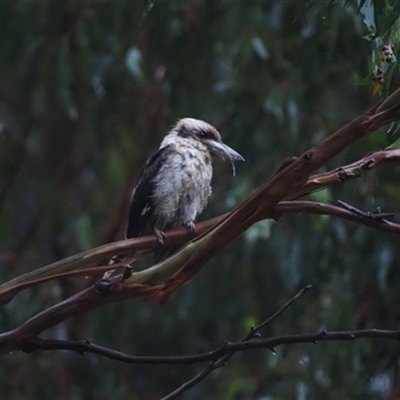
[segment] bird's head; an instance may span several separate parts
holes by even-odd
[[[244,158],[240,154],[224,143],[222,141],[220,134],[216,128],[204,121],[192,118],[181,118],[172,130],[172,133],[179,137],[192,139],[200,142],[205,145],[209,152],[219,157],[223,160],[232,162],[237,161],[244,161]]]

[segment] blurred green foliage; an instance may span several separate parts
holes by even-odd
[[[247,198],[284,159],[301,153],[369,107],[398,82],[398,30],[400,7],[397,1],[177,1],[26,1],[0,2],[0,45],[3,60],[0,64],[0,276],[2,281],[88,248],[121,239],[131,190],[142,162],[153,152],[170,125],[183,116],[202,118],[219,127],[226,142],[245,156],[247,162],[237,166],[237,176],[232,179],[228,165],[215,163],[214,198],[203,218],[225,212]],[[87,339],[133,354],[150,355],[191,354],[219,346],[223,341],[241,338],[252,326],[269,316],[307,283],[315,288],[264,331],[266,336],[330,330],[369,328],[399,329],[400,305],[399,245],[395,236],[327,217],[289,216],[276,223],[263,222],[251,228],[240,240],[220,253],[203,272],[162,306],[134,300],[108,306],[59,325],[46,335],[54,338]],[[238,354],[227,365],[187,393],[184,399],[378,399],[399,397],[398,343],[361,340],[350,343],[327,343],[279,347],[276,354],[257,350]],[[128,366],[90,355],[83,356],[62,352],[26,354],[17,353],[4,356],[0,373],[1,398],[24,399],[154,399],[166,394],[194,375],[203,366]],[[368,211],[378,206],[393,212],[400,203],[399,168],[394,165],[375,170],[361,179],[319,194],[321,199],[341,199]],[[75,292],[82,285],[75,280],[65,280],[22,293],[0,311],[1,330],[10,329],[42,309]],[[386,147],[397,138],[383,130],[370,135],[335,158],[327,169],[357,160],[369,151]],[[384,85],[371,80],[381,62],[383,44],[392,44],[393,60],[383,65]]]

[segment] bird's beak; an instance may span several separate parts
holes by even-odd
[[[207,140],[207,143],[210,151],[214,154],[219,157],[223,160],[232,162],[237,161],[245,161],[245,159],[237,152],[230,147],[223,143],[213,140]]]

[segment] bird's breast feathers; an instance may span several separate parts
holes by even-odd
[[[208,151],[200,150],[192,145],[184,143],[186,141],[179,141],[179,143],[174,143],[169,153],[168,160],[160,168],[157,175],[154,180],[154,189],[152,197],[152,203],[158,205],[155,208],[155,215],[159,228],[164,229],[162,225],[179,226],[194,221],[197,215],[201,213],[206,205],[211,194],[212,164],[211,156]]]

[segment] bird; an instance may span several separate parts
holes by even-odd
[[[213,173],[212,158],[216,156],[232,164],[236,161],[244,161],[243,156],[221,141],[221,135],[215,127],[205,121],[193,118],[186,117],[179,120],[165,136],[158,150],[148,158],[141,170],[132,194],[126,230],[127,239],[154,233],[160,246],[154,250],[153,261],[157,264],[177,251],[180,247],[172,246],[164,246],[164,231],[175,228],[185,227],[193,233],[196,219],[206,206],[212,194],[211,182]]]

